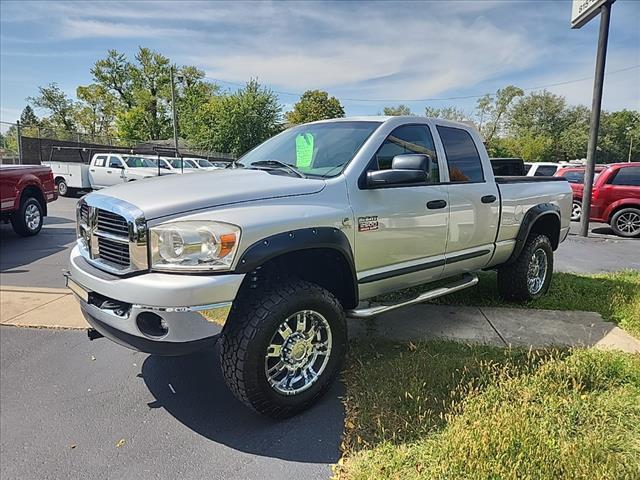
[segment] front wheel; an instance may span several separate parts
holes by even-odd
[[[291,280],[279,286],[275,286],[250,298],[246,297],[235,307],[222,335],[220,349],[221,364],[226,383],[235,396],[246,405],[259,412],[277,418],[286,418],[310,407],[327,391],[341,368],[347,348],[347,335],[344,311],[336,298],[329,292],[315,284],[299,280]]]
[[[507,300],[524,301],[537,299],[546,293],[549,287],[553,271],[553,250],[549,238],[545,235],[537,235],[528,238],[518,258],[512,263],[499,268],[497,277],[499,294]]]
[[[29,197],[22,201],[19,209],[12,214],[11,219],[12,227],[17,234],[24,237],[36,235],[40,232],[43,224],[43,209],[38,200],[33,197]]]
[[[614,214],[611,220],[610,225],[614,232],[619,236],[632,238],[635,237],[640,237],[640,209],[634,208],[623,208]]]

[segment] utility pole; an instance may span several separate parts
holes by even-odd
[[[588,237],[592,188],[595,169],[596,151],[600,119],[604,76],[609,30],[611,6],[612,1],[606,1],[600,7],[600,27],[596,63],[589,136],[586,168],[584,182],[584,189],[582,202],[581,223],[581,236]]]
[[[170,73],[171,89],[172,105],[173,125],[174,143],[174,147],[176,151],[176,155],[178,155],[179,144],[178,141],[178,130],[177,117],[176,102],[175,89],[174,72],[174,68],[175,67],[171,66]]]
[[[16,123],[17,142],[18,156],[18,163],[21,164],[23,163],[22,142],[22,134],[20,121],[18,120]]]

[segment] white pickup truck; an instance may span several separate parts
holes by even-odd
[[[293,127],[256,147],[229,168],[204,174],[175,175],[119,186],[85,196],[77,204],[77,244],[71,253],[68,286],[77,296],[86,319],[94,328],[92,336],[102,335],[131,348],[156,354],[179,355],[220,343],[220,362],[227,385],[240,400],[255,410],[278,418],[291,415],[313,404],[327,390],[339,371],[348,346],[345,316],[364,319],[409,304],[421,302],[476,285],[478,270],[496,269],[500,294],[515,301],[535,300],[547,291],[553,274],[553,252],[568,235],[573,191],[562,177],[495,177],[482,140],[476,130],[463,124],[421,117],[363,117],[322,121]],[[369,298],[425,283],[423,294],[392,304],[366,304]],[[426,285],[448,278],[446,286]]]
[[[59,161],[42,162],[42,164],[50,167],[53,173],[55,182],[58,192],[61,196],[67,196],[78,190],[95,190],[108,187],[122,183],[158,176],[159,172],[157,165],[152,159],[135,155],[125,155],[117,153],[100,153],[94,154],[89,164],[77,162]]]

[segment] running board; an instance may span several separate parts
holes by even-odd
[[[366,308],[350,310],[346,312],[348,317],[360,319],[365,319],[403,307],[427,301],[433,299],[471,287],[478,283],[478,277],[474,274],[465,274],[462,279],[448,285],[427,291],[412,299],[391,305],[382,305]]]

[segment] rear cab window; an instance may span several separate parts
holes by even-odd
[[[569,171],[565,172],[562,176],[570,183],[581,184],[584,182],[584,171]]]
[[[442,141],[448,164],[450,183],[479,183],[485,181],[482,165],[479,153],[471,135],[466,131],[458,128],[441,126],[436,126]]]
[[[536,170],[534,174],[534,176],[553,176],[556,172],[558,168],[557,166],[541,165]]]

